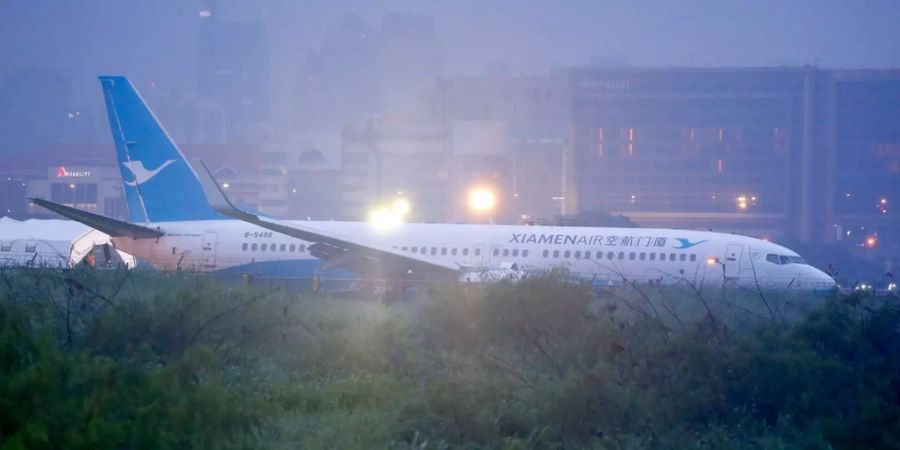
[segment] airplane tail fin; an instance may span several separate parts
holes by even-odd
[[[116,151],[119,168],[124,185],[124,192],[131,222],[156,222],[216,219],[224,217],[208,206],[196,173],[164,129],[130,81],[125,76],[99,76]]]

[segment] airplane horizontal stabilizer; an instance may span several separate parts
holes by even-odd
[[[157,238],[165,234],[161,231],[149,228],[78,209],[43,199],[28,197],[31,202],[44,208],[93,228],[114,237],[131,237],[137,239]]]

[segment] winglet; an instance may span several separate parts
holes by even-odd
[[[260,219],[256,215],[249,213],[238,208],[232,203],[203,161],[198,159],[197,161],[200,165],[202,169],[199,175],[200,183],[207,201],[212,208],[221,213],[238,219],[252,222]]]

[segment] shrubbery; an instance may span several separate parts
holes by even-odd
[[[766,297],[746,293],[640,286],[593,293],[585,286],[566,282],[558,275],[490,286],[450,285],[436,287],[418,300],[392,304],[318,296],[270,286],[242,287],[209,277],[87,270],[63,272],[2,272],[0,287],[0,448],[735,448],[891,448],[900,442],[900,315],[895,299]],[[814,310],[801,316],[789,314],[796,310]]]

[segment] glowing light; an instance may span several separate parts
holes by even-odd
[[[399,198],[394,201],[392,207],[393,212],[398,215],[402,217],[407,215],[410,211],[411,207],[409,201],[403,198]]]
[[[212,12],[210,10],[204,9],[198,12],[199,17],[204,18],[208,18],[212,16]]]
[[[865,241],[865,245],[870,248],[872,248],[876,246],[877,245],[877,241],[876,237],[872,236],[868,236]]]
[[[719,263],[719,261],[718,257],[709,257],[706,262],[707,262],[708,265],[712,266],[718,263]]]
[[[481,212],[486,212],[494,209],[496,205],[496,197],[493,191],[483,188],[479,188],[470,192],[469,197],[469,205],[473,210]]]
[[[888,202],[887,198],[881,198],[880,200],[880,204],[882,205],[886,205]]]
[[[69,184],[69,188],[71,189],[75,189],[75,184]]]
[[[227,189],[228,187],[229,189],[230,185],[228,182],[226,182],[222,184],[222,187]]]
[[[369,216],[369,222],[378,230],[383,231],[397,226],[402,223],[401,217],[388,208],[380,207],[372,211]]]

